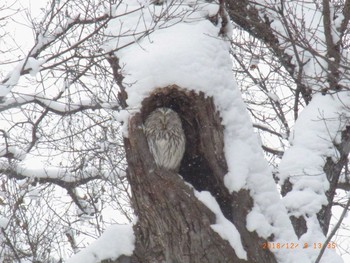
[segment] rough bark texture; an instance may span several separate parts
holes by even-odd
[[[144,100],[141,111],[129,120],[129,137],[125,139],[125,146],[128,163],[128,175],[133,197],[133,205],[139,221],[135,227],[136,245],[134,256],[127,258],[122,262],[179,262],[184,263],[203,262],[276,262],[274,256],[270,251],[262,249],[262,243],[266,241],[259,238],[255,232],[249,232],[246,228],[246,215],[250,210],[253,203],[248,191],[242,191],[233,194],[229,193],[223,182],[224,176],[227,172],[227,166],[223,150],[223,128],[220,117],[211,98],[207,98],[202,94],[182,90],[177,85],[157,90]],[[157,168],[149,151],[146,139],[143,132],[142,125],[145,119],[156,107],[168,107],[178,112],[182,120],[187,142],[185,154],[180,169],[181,176],[173,172]],[[241,235],[242,243],[247,252],[248,260],[239,259],[228,242],[220,237],[210,226],[215,223],[215,215],[194,196],[193,190],[189,183],[197,190],[207,190],[215,197],[227,219],[234,223]]]

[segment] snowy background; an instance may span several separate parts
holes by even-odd
[[[113,113],[113,119],[125,123],[120,132],[127,137],[127,119],[140,109],[140,104],[155,88],[175,84],[183,88],[203,92],[208,96],[212,96],[222,118],[225,129],[225,153],[229,170],[225,178],[225,185],[231,192],[249,188],[254,199],[254,206],[247,219],[247,228],[266,238],[273,234],[277,243],[293,242],[300,244],[298,249],[292,250],[274,249],[279,262],[314,262],[319,250],[302,248],[304,244],[322,243],[325,239],[317,223],[316,212],[327,203],[325,192],[329,186],[323,167],[325,158],[329,157],[337,160],[339,154],[332,142],[340,142],[339,132],[346,124],[345,120],[350,118],[349,110],[343,105],[350,105],[350,98],[347,92],[328,96],[315,95],[312,101],[301,113],[288,139],[291,146],[285,153],[279,165],[278,172],[280,183],[289,178],[294,185],[292,190],[282,200],[272,176],[272,171],[260,149],[261,143],[253,129],[253,125],[240,92],[240,88],[233,78],[230,50],[231,39],[219,36],[220,23],[216,26],[205,18],[214,15],[218,9],[217,4],[209,4],[204,1],[182,1],[181,4],[171,6],[163,5],[155,6],[146,1],[141,9],[138,1],[132,0],[111,8],[111,14],[117,17],[108,23],[102,49],[106,51],[122,48],[115,53],[120,59],[128,94],[128,110]],[[134,238],[131,225],[111,225],[98,240],[71,258],[66,262],[95,262],[99,260],[132,254]],[[44,167],[38,157],[28,156],[22,148],[0,146],[0,157],[10,152],[23,163],[17,166],[18,172],[29,177],[56,178],[69,182],[76,179],[66,170]],[[217,215],[217,223],[211,227],[224,238],[228,240],[240,258],[245,258],[246,254],[240,242],[239,234],[233,225],[224,219],[210,193],[201,192],[195,195]],[[0,96],[5,96],[20,83],[20,71],[30,69],[30,73],[34,78],[47,60],[30,58],[19,61],[14,67],[7,67],[9,74],[1,76],[7,80],[0,88]],[[10,105],[14,102],[38,100],[43,104],[57,111],[62,112],[83,106],[91,106],[94,102],[86,97],[77,103],[63,104],[59,102],[51,102],[49,94],[28,91],[19,98],[10,97],[3,102],[3,106]],[[307,215],[308,232],[298,241],[289,219],[290,215]],[[317,76],[323,79],[323,61],[313,61],[313,56],[304,53],[303,57],[308,63],[308,73],[310,81]],[[332,250],[327,249],[322,262],[342,262],[341,258]],[[33,39],[29,31],[17,28],[12,37],[20,39]],[[32,52],[44,45],[48,39],[42,38],[40,43],[24,43],[23,50],[29,52],[29,48],[33,46]],[[313,19],[308,21],[310,30],[319,31],[319,14],[313,14]],[[272,26],[282,35],[287,33],[277,18]],[[300,9],[296,8],[295,13],[304,13],[306,18],[313,9],[307,5]],[[97,172],[90,167],[85,170],[81,179],[92,176]],[[116,105],[111,102],[102,102],[103,107],[109,109]],[[270,93],[270,98],[277,100],[283,95]],[[2,217],[0,221],[2,226],[6,226],[8,219]],[[151,28],[152,33],[143,38],[145,30]],[[1,168],[7,168],[8,163],[0,161]],[[33,11],[40,14],[39,8],[32,6]],[[319,82],[306,84],[317,87]],[[315,34],[305,35],[309,38],[315,38]],[[156,24],[153,17],[159,18]],[[114,37],[123,34],[122,38]],[[225,236],[227,232],[233,234]],[[322,50],[323,46],[317,47]]]

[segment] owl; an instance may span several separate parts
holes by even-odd
[[[185,149],[185,135],[182,126],[181,120],[179,116],[176,112],[169,108],[161,107],[163,108],[158,108],[149,114],[144,123],[144,130],[148,143],[149,149],[154,158],[156,164],[159,167],[178,172]]]

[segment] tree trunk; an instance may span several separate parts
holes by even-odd
[[[244,190],[231,194],[224,185],[224,176],[227,172],[227,166],[224,154],[223,127],[212,98],[182,89],[176,86],[172,86],[156,90],[153,94],[143,101],[141,111],[133,116],[129,121],[129,134],[125,141],[125,147],[128,164],[128,177],[132,192],[133,205],[138,221],[135,227],[136,247],[131,262],[246,262],[276,262],[273,254],[269,251],[262,248],[263,240],[254,232],[249,232],[246,228],[246,215],[250,210],[253,203],[248,191]],[[145,118],[157,107],[169,107],[176,111],[181,117],[187,143],[179,174],[163,169],[157,168],[149,151],[147,142],[142,127]],[[216,222],[216,215],[195,197],[193,190],[189,183],[198,191],[208,190],[216,199],[225,217],[235,225],[241,236],[241,240],[248,257],[247,261],[239,258],[228,242],[220,237],[211,227]]]

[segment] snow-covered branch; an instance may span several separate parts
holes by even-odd
[[[43,96],[37,95],[26,95],[22,94],[24,95],[19,95],[14,98],[7,99],[4,103],[0,104],[0,111],[5,111],[9,109],[17,108],[29,104],[34,103],[39,105],[43,108],[48,110],[58,115],[64,116],[77,113],[78,112],[91,109],[91,110],[102,109],[112,109],[114,110],[118,109],[118,102],[113,103],[105,102],[98,102],[98,98],[94,101],[90,100],[86,100],[75,103],[69,103],[62,101],[58,101],[53,98],[47,98]]]

